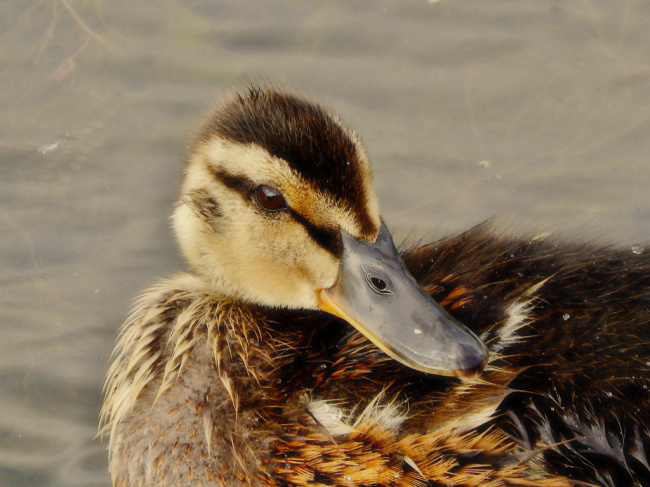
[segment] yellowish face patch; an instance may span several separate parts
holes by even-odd
[[[207,278],[221,294],[265,305],[300,308],[316,308],[315,290],[333,285],[338,275],[339,258],[335,248],[329,248],[318,237],[319,233],[337,237],[341,229],[352,235],[363,236],[357,217],[335,198],[304,179],[285,161],[272,156],[265,150],[253,144],[244,145],[220,138],[215,138],[198,145],[190,159],[174,219],[174,225],[180,245],[190,265],[200,274]],[[286,203],[286,210],[269,211],[259,204],[254,192],[263,184],[280,192]],[[363,197],[371,203],[368,211],[378,223],[374,193]]]

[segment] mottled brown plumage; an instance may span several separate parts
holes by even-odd
[[[496,234],[488,224],[403,254],[404,262],[423,288],[486,343],[491,353],[482,375],[464,381],[418,372],[391,358],[348,323],[317,310],[299,289],[277,280],[266,263],[274,255],[272,250],[248,262],[245,248],[239,261],[210,264],[210,256],[230,251],[228,239],[236,239],[233,250],[250,244],[236,229],[264,227],[263,237],[272,245],[276,236],[289,231],[296,244],[283,246],[298,262],[313,257],[314,268],[284,263],[282,280],[307,279],[316,287],[331,283],[331,260],[341,253],[338,245],[318,253],[329,240],[314,238],[314,228],[324,229],[336,240],[337,228],[363,236],[378,223],[365,157],[355,136],[322,109],[281,91],[265,88],[238,95],[209,120],[194,150],[176,217],[177,232],[194,273],[178,275],[147,291],[122,329],[108,377],[102,417],[103,431],[110,435],[111,474],[115,485],[318,486],[493,486],[647,485],[650,481],[648,453],[650,446],[650,260],[647,253],[557,242],[549,238],[512,237]],[[309,165],[308,148],[318,147],[320,171],[325,175],[350,157],[324,157],[330,143],[338,151],[353,150],[362,184],[320,182]],[[288,206],[302,217],[261,211],[247,182],[281,187]],[[298,129],[294,117],[302,110],[318,114],[308,122],[309,137],[283,135],[289,148],[273,151],[273,135]],[[272,302],[275,290],[236,274],[243,265],[248,273],[287,294],[286,301]],[[261,155],[269,154],[268,164],[275,167],[277,157],[291,159],[271,182]],[[221,167],[222,148],[253,163]],[[292,197],[290,185],[313,190],[313,194]],[[265,114],[257,118],[254,107],[261,96]],[[238,181],[223,180],[224,170]],[[277,128],[285,116],[293,121]],[[356,191],[363,194],[348,195],[335,192]]]

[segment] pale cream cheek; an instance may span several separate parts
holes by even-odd
[[[338,262],[332,255],[313,243],[302,226],[292,221],[286,221],[279,225],[275,222],[257,218],[244,228],[243,224],[235,227],[228,240],[229,251],[233,256],[226,271],[227,275],[236,280],[241,287],[246,299],[267,305],[315,309],[316,305],[315,289],[332,286],[338,276]]]
[[[312,241],[303,227],[295,221],[285,218],[272,219],[264,217],[250,207],[247,202],[230,199],[221,209],[223,213],[215,228],[200,218],[186,205],[180,205],[174,215],[174,226],[182,250],[191,267],[212,282],[216,291],[226,296],[266,305],[294,308],[316,309],[315,289],[331,287],[337,278],[339,263],[337,259]]]
[[[204,240],[203,232],[205,231],[205,226],[204,222],[197,218],[192,210],[186,204],[180,204],[175,210],[172,221],[174,230],[180,247],[183,254],[187,261],[194,270],[202,274],[204,273],[201,268],[205,253],[203,240]]]
[[[182,197],[172,217],[173,227],[181,250],[187,261],[194,271],[207,277],[224,268],[227,258],[233,258],[218,250],[228,246],[224,230],[219,227],[228,223],[227,219],[221,218],[214,222],[218,227],[213,227],[211,222],[207,222],[198,216],[195,209],[191,208],[191,202],[184,202]],[[232,208],[231,199],[227,198],[227,189],[215,183],[211,183],[204,168],[195,165],[189,167],[183,187],[183,191],[188,198],[192,193],[191,189],[196,187],[195,191],[204,191],[212,196],[215,201],[225,201],[227,206],[219,209],[231,214],[238,208]]]

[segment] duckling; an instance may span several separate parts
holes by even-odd
[[[172,225],[191,272],[164,280],[141,296],[121,329],[106,382],[100,430],[109,435],[110,470],[114,486],[424,486],[428,485],[499,486],[650,485],[650,260],[647,254],[586,244],[561,244],[549,238],[512,237],[496,232],[490,223],[399,255],[380,216],[367,154],[355,133],[323,107],[273,87],[251,87],[224,100],[204,124],[190,153]]]

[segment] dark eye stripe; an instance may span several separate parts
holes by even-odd
[[[332,228],[318,227],[310,222],[294,210],[288,207],[289,214],[299,223],[304,226],[308,233],[315,242],[324,249],[339,258],[342,253],[342,246],[338,230]],[[245,199],[249,199],[252,191],[257,187],[256,182],[245,176],[236,175],[222,169],[216,168],[212,172],[216,179],[220,181],[229,188],[237,192]]]
[[[336,257],[340,257],[342,253],[342,245],[339,232],[335,229],[331,228],[319,227],[313,224],[289,207],[289,211],[292,217],[299,223],[304,226],[308,233],[316,243]]]
[[[247,198],[251,191],[256,186],[255,182],[246,176],[236,175],[222,169],[213,169],[212,172],[216,179],[223,183],[227,187],[239,193],[242,197]]]

